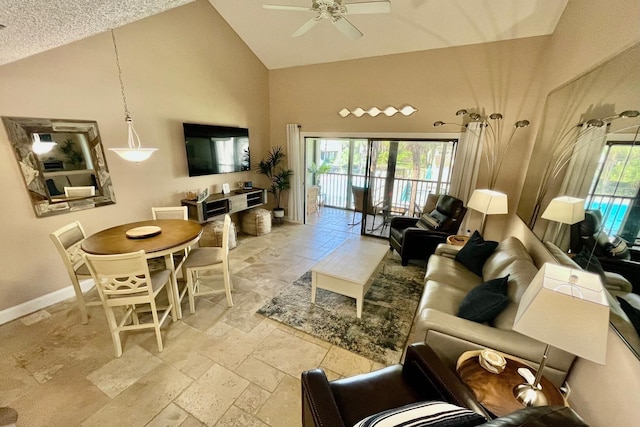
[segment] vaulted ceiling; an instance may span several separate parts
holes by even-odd
[[[304,11],[267,10],[262,4],[272,4],[311,7],[313,0],[208,0],[264,64],[267,68],[272,69],[448,47],[551,34],[569,0],[391,0],[391,14],[349,15],[347,19],[365,35],[357,40],[348,39],[327,19],[321,21],[303,36],[295,38],[290,36],[314,15]],[[193,1],[184,0],[0,0],[0,33],[0,65],[4,64],[115,28]],[[345,4],[362,2],[362,0],[344,0]]]

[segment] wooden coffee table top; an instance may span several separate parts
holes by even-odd
[[[347,240],[316,264],[310,271],[327,276],[345,280],[363,285],[368,281],[388,252],[388,246],[363,239],[352,238]]]
[[[456,369],[458,376],[474,393],[478,401],[488,410],[499,417],[513,412],[524,407],[521,403],[517,401],[512,390],[518,385],[527,382],[517,373],[517,369],[522,367],[529,368],[535,376],[536,371],[532,368],[521,362],[505,355],[507,366],[501,374],[494,374],[481,367],[477,355],[479,351],[465,352],[460,358]],[[546,378],[542,377],[541,384],[549,405],[569,406],[557,387]]]

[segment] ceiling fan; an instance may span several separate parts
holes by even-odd
[[[331,22],[343,33],[348,37],[352,39],[358,39],[364,35],[350,22],[343,15],[391,13],[391,2],[387,0],[355,3],[349,3],[343,4],[343,0],[312,0],[312,7],[273,5],[266,4],[262,6],[266,9],[311,12],[317,15],[310,19],[291,35],[294,37],[298,37],[306,33],[319,22],[324,19],[331,19]]]

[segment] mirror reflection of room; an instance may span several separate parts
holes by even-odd
[[[45,180],[47,192],[53,201],[73,197],[87,197],[94,196],[98,187],[92,159],[86,134],[82,133],[73,133],[54,132],[50,133],[32,133],[34,152],[37,156]]]

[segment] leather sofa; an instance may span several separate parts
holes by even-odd
[[[301,377],[302,397],[302,427],[340,427],[351,426],[368,416],[409,404],[424,401],[442,401],[466,408],[484,417],[487,421],[480,425],[487,426],[586,426],[577,414],[567,407],[550,407],[526,408],[496,419],[482,407],[473,394],[441,360],[429,346],[419,342],[408,347],[404,365],[394,365],[369,373],[329,382],[323,370],[317,369],[303,372]]]
[[[516,332],[512,328],[519,301],[525,290],[536,274],[538,270],[523,244],[516,237],[508,237],[500,243],[484,264],[481,277],[473,273],[456,260],[455,256],[461,247],[443,244],[439,245],[434,254],[428,260],[423,293],[416,314],[409,337],[408,342],[425,342],[433,348],[447,366],[453,369],[459,356],[465,351],[490,348],[519,358],[537,368],[545,349],[545,344]],[[491,324],[479,323],[456,316],[462,299],[475,287],[485,281],[506,276],[509,273],[508,288],[509,304],[494,320]],[[555,384],[561,386],[576,356],[552,347],[550,351],[544,371],[544,375]]]
[[[423,213],[420,218],[408,217],[396,217],[391,219],[389,240],[390,250],[396,250],[401,257],[401,263],[405,267],[410,259],[426,260],[435,250],[438,245],[445,242],[449,235],[456,234],[467,210],[460,199],[447,195],[441,195],[438,199],[435,209],[428,213]]]

